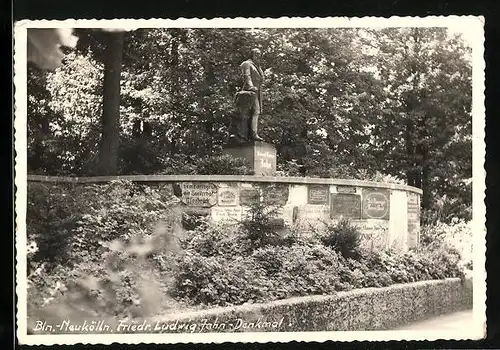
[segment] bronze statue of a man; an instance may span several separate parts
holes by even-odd
[[[258,48],[251,51],[251,58],[243,62],[240,66],[241,73],[244,80],[241,91],[237,92],[235,96],[235,102],[237,115],[232,122],[232,127],[230,139],[241,143],[252,140],[264,141],[258,134],[258,120],[262,110],[262,84],[264,79],[264,75],[260,65],[261,52]]]

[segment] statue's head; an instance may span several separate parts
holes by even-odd
[[[261,55],[261,51],[257,48],[255,48],[251,50],[251,58],[254,62],[259,63],[260,61]]]

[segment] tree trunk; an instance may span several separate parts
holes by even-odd
[[[422,165],[422,185],[421,187],[423,192],[422,197],[422,208],[425,210],[430,208],[431,206],[431,195],[430,190],[431,192],[430,177],[430,169],[429,165],[428,152],[424,150],[423,154]]]
[[[407,161],[407,169],[406,173],[407,179],[407,184],[410,186],[415,186],[416,181],[416,177],[414,157],[414,152],[412,134],[411,122],[407,120],[405,128],[405,141]]]
[[[99,160],[98,167],[99,175],[116,175],[118,172],[118,154],[120,135],[120,81],[123,52],[124,32],[114,32],[108,34],[104,56],[103,104],[103,108],[101,120],[102,132],[99,154]]]

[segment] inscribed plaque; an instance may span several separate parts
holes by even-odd
[[[246,206],[254,205],[260,202],[260,193],[258,189],[254,188],[241,188],[240,193],[240,204],[243,205],[248,205]]]
[[[239,204],[239,192],[237,187],[233,186],[226,186],[222,187],[219,187],[218,192],[218,205],[221,206],[235,206]]]
[[[362,190],[363,199],[362,200],[363,203],[362,208],[362,218],[367,219],[382,219],[389,220],[390,196],[390,190],[386,189],[370,188],[366,188]]]
[[[346,186],[338,185],[340,186],[336,186],[337,192],[340,193],[356,193],[356,187],[352,186]]]
[[[309,185],[308,188],[308,204],[328,204],[329,192],[329,186],[327,185]]]
[[[288,200],[289,192],[289,185],[277,184],[269,185],[261,185],[263,196],[264,202],[273,205],[278,205],[282,206],[286,204]]]
[[[418,194],[407,192],[407,208],[408,230],[408,244],[409,248],[414,248],[418,247],[418,236],[420,225],[420,211],[419,198]]]
[[[341,217],[353,219],[361,219],[361,199],[359,195],[353,194],[339,193],[331,194],[331,199],[330,212],[331,218],[337,218]]]
[[[242,217],[242,208],[238,206],[233,206],[235,207],[213,207],[212,210],[212,219],[217,222],[221,221],[225,221],[237,223],[237,222],[241,221]]]
[[[182,202],[189,206],[202,207],[211,207],[217,203],[217,186],[212,183],[199,183],[197,182],[189,183],[180,183],[179,187],[181,191],[181,198]]]

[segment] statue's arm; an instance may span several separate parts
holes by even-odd
[[[251,76],[250,64],[245,62],[241,65],[241,70],[244,78],[245,84],[249,89],[253,91],[257,90],[255,86],[253,84]]]

